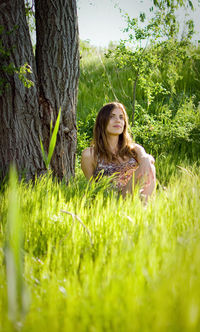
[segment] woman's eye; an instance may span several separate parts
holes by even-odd
[[[115,118],[116,116],[116,118],[118,117],[114,114],[112,114],[111,113],[110,118]],[[123,114],[122,116],[119,116],[120,121],[121,120],[124,120]]]

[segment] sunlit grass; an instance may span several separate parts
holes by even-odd
[[[133,197],[129,196],[124,200],[115,193],[109,190],[107,180],[90,187],[79,171],[67,188],[64,183],[59,183],[49,175],[38,179],[35,184],[18,183],[17,189],[21,220],[24,237],[23,249],[24,255],[24,279],[30,295],[30,309],[23,321],[18,321],[15,326],[22,331],[104,331],[198,331],[200,326],[200,216],[200,175],[198,167],[181,165],[172,167],[166,186],[160,179],[156,193],[145,209],[136,193]],[[0,274],[1,293],[0,298],[0,331],[9,331],[15,330],[8,318],[7,287],[5,261],[5,238],[7,215],[9,204],[8,197],[10,190],[7,184],[2,190],[0,198],[1,231],[0,238],[1,243],[0,260],[1,265]],[[163,172],[167,172],[167,166],[163,162]],[[63,213],[62,209],[72,214]],[[74,218],[74,214],[81,219]]]
[[[53,178],[50,171],[46,175],[36,179],[34,183],[17,182],[12,172],[9,182],[4,182],[0,190],[0,331],[54,332],[61,331],[159,331],[200,331],[200,173],[197,149],[189,140],[184,147],[175,144],[168,143],[168,130],[163,136],[166,140],[157,137],[157,141],[151,141],[152,137],[148,135],[151,124],[150,117],[160,113],[163,117],[163,121],[167,122],[167,117],[174,108],[173,102],[156,100],[151,109],[147,111],[143,91],[138,87],[136,120],[141,119],[137,127],[144,123],[143,132],[149,153],[153,153],[156,159],[157,181],[157,190],[147,206],[142,205],[136,190],[133,197],[128,195],[125,200],[110,188],[107,178],[90,186],[80,171],[80,151],[89,145],[97,112],[104,103],[117,99],[125,105],[130,118],[132,109],[132,85],[128,68],[121,71],[111,61],[91,52],[87,56],[82,58],[77,117],[79,124],[79,139],[76,175],[67,186]],[[194,88],[189,70],[184,72],[184,79],[177,87],[178,104],[182,91],[186,92],[188,84]],[[9,272],[6,254],[8,247],[16,257],[14,270]],[[194,108],[191,100],[180,106],[186,123],[190,108]],[[16,298],[11,292],[10,285],[15,286]],[[157,144],[157,156],[150,150]],[[165,153],[159,153],[161,145],[166,149]],[[16,312],[11,318],[10,311],[13,307]],[[198,146],[198,130],[194,135]],[[24,309],[23,304],[27,302],[31,304]],[[14,307],[9,306],[14,297]],[[133,135],[137,134],[134,126]]]

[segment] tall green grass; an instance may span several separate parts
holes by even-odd
[[[184,82],[177,86],[177,99],[155,100],[154,108],[146,110],[142,91],[138,89],[136,109],[136,123],[133,129],[133,136],[156,156],[157,187],[153,197],[145,207],[140,200],[137,191],[123,199],[112,189],[107,178],[89,185],[80,170],[80,152],[88,145],[92,135],[92,130],[98,109],[105,103],[117,99],[125,105],[130,117],[132,88],[128,70],[119,71],[113,63],[103,57],[103,53],[89,48],[82,59],[77,116],[79,132],[76,177],[71,180],[68,186],[52,177],[51,172],[28,183],[17,181],[17,175],[12,171],[9,182],[5,180],[0,189],[0,332],[20,331],[24,332],[98,331],[200,331],[200,190],[200,175],[199,160],[196,147],[199,141],[199,109],[196,104],[194,92],[199,95],[195,83],[188,91],[188,69],[184,74]],[[12,272],[9,268],[8,248],[11,254]],[[194,83],[190,77],[189,85]],[[184,93],[180,94],[184,86]],[[172,112],[174,117],[171,122]]]
[[[1,286],[0,301],[0,331],[13,332],[16,328],[21,331],[121,331],[199,331],[200,325],[200,222],[200,191],[200,175],[198,166],[183,167],[179,164],[169,176],[167,187],[161,184],[147,207],[143,206],[137,194],[128,197],[124,200],[111,190],[106,178],[90,187],[79,171],[67,188],[64,183],[59,183],[49,175],[37,179],[35,183],[18,183],[17,189],[21,221],[24,238],[23,242],[24,254],[24,270],[23,277],[30,294],[30,308],[26,316],[13,325],[8,316],[8,304],[4,245],[9,202],[10,185],[6,185],[2,188],[0,198],[1,231],[0,236],[0,282]],[[163,172],[167,173],[168,164],[163,164]]]

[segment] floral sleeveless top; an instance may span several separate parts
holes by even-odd
[[[110,176],[114,174],[116,175],[114,178],[114,182],[117,189],[122,190],[128,183],[132,176],[134,171],[138,168],[138,163],[135,158],[131,157],[128,161],[117,164],[112,162],[111,163],[107,163],[103,160],[100,161],[98,158],[97,165],[97,166],[93,174],[94,178],[98,178],[98,175],[102,173],[102,176]]]

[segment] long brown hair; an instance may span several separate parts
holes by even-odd
[[[97,116],[96,121],[93,132],[93,140],[92,145],[94,148],[94,154],[96,158],[99,157],[107,160],[108,161],[117,161],[120,156],[123,160],[126,156],[129,157],[134,157],[137,159],[136,153],[134,149],[134,144],[132,139],[128,131],[129,124],[128,123],[128,117],[124,105],[118,102],[112,102],[103,106],[100,110]],[[117,155],[113,154],[109,149],[106,133],[106,130],[111,113],[115,108],[119,108],[122,110],[124,117],[124,128],[123,132],[119,136],[118,147],[118,151]]]

